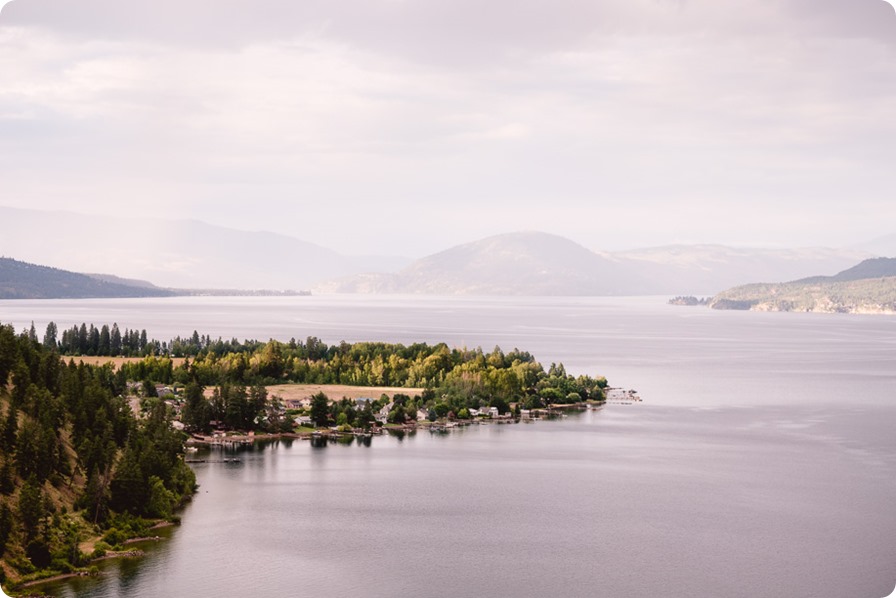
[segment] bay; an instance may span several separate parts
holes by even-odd
[[[299,595],[329,592],[369,595],[462,596],[730,596],[883,597],[896,587],[896,444],[892,432],[896,417],[896,317],[728,312],[665,305],[663,298],[468,298],[323,296],[292,298],[183,298],[140,300],[12,301],[0,303],[0,321],[22,328],[34,321],[40,333],[50,319],[62,329],[83,321],[141,328],[160,340],[197,331],[215,336],[288,339],[315,335],[326,341],[446,342],[451,346],[520,347],[546,364],[563,361],[571,373],[605,374],[612,384],[638,389],[644,404],[616,405],[559,420],[509,426],[476,426],[445,436],[376,437],[371,444],[316,448],[302,442],[276,443],[242,453],[240,464],[208,463],[195,466],[201,490],[183,514],[183,524],[139,560],[104,563],[105,578],[76,580],[42,589],[52,595],[101,597]]]

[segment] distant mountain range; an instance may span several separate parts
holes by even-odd
[[[411,260],[386,256],[353,257],[292,237],[264,232],[248,232],[187,220],[141,219],[16,209],[0,206],[0,255],[78,272],[97,272],[147,280],[163,287],[196,289],[306,289],[319,280],[368,271],[388,271],[405,266]]]
[[[123,298],[172,296],[172,292],[152,285],[136,286],[118,283],[68,271],[26,263],[7,258],[0,258],[0,299],[86,298]]]
[[[507,295],[579,295],[713,294],[722,289],[753,280],[776,280],[800,277],[819,272],[836,272],[870,256],[862,251],[819,248],[793,249],[738,249],[715,245],[671,246],[612,253],[594,252],[566,238],[540,232],[526,232],[501,235],[458,246],[416,261],[395,274],[371,274],[342,278],[315,285],[316,292],[369,293]]]
[[[736,309],[760,311],[791,311],[837,313],[896,313],[896,258],[875,258],[866,260],[853,267],[831,276],[816,276],[784,283],[772,284],[763,283],[738,286],[716,295],[710,302],[710,307],[718,309]]]
[[[0,255],[77,272],[102,272],[93,277],[111,284],[161,289],[311,289],[318,293],[368,293],[500,295],[713,295],[724,289],[755,281],[793,280],[817,274],[832,275],[875,255],[863,249],[802,248],[792,249],[734,248],[718,245],[675,245],[611,253],[594,251],[563,237],[539,232],[509,233],[461,245],[415,260],[386,256],[349,256],[293,237],[271,233],[242,231],[189,220],[138,219],[28,210],[0,207]],[[868,242],[882,250],[896,242],[896,235]]]
[[[0,299],[53,299],[76,298],[127,298],[213,295],[217,296],[246,295],[266,296],[277,295],[308,295],[307,291],[241,290],[237,289],[178,289],[160,288],[147,281],[121,278],[113,275],[97,274],[83,274],[19,261],[9,258],[0,257]]]

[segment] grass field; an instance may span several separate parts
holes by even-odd
[[[405,394],[410,396],[419,395],[425,390],[420,388],[384,387],[373,387],[338,385],[288,384],[268,386],[267,388],[269,395],[276,395],[285,400],[299,400],[310,397],[319,392],[326,394],[331,400],[338,400],[344,397],[351,399],[366,398],[377,399],[384,393],[391,398],[396,394]]]

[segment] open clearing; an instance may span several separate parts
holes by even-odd
[[[384,393],[391,398],[396,394],[405,394],[410,396],[419,395],[425,390],[420,388],[386,387],[374,387],[339,385],[297,384],[284,384],[266,387],[269,395],[275,395],[284,400],[299,400],[308,398],[321,391],[332,400],[338,400],[344,397],[351,399],[366,398],[377,399]]]

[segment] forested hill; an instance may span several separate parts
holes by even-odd
[[[91,560],[122,549],[125,539],[149,535],[149,527],[159,519],[172,519],[177,508],[195,492],[195,476],[184,460],[184,434],[174,429],[168,406],[159,399],[148,399],[138,418],[128,401],[126,380],[111,367],[63,362],[52,342],[40,343],[34,333],[16,334],[10,325],[0,325],[0,582],[7,591],[33,579],[86,570]]]
[[[717,295],[710,301],[710,306],[716,309],[733,309],[765,311],[792,311],[852,313],[896,313],[896,258],[877,258],[866,260],[833,276],[820,276],[783,283],[746,285],[733,288]]]
[[[896,258],[879,257],[865,260],[853,267],[845,270],[833,276],[822,276],[803,279],[793,282],[798,283],[835,282],[844,282],[896,276]]]
[[[40,299],[63,298],[122,298],[172,296],[174,292],[156,287],[133,286],[102,280],[86,275],[44,266],[40,266],[3,257],[0,261],[0,299]]]

